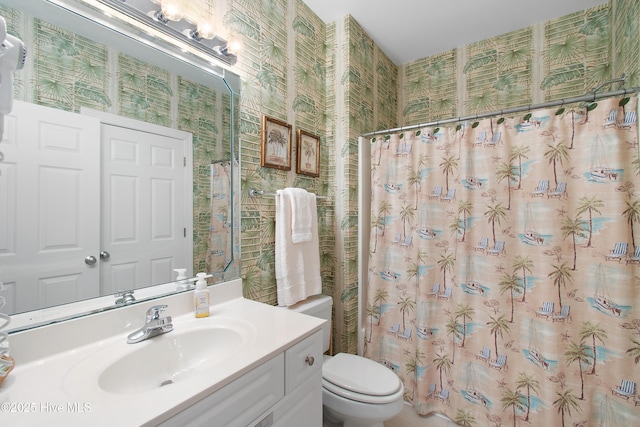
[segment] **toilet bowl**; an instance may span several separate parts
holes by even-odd
[[[323,424],[328,427],[338,426],[351,427],[383,427],[383,422],[399,414],[402,410],[404,389],[401,381],[393,371],[381,364],[361,356],[344,353],[339,353],[332,357],[328,356],[323,360],[322,374]],[[288,308],[298,312],[329,320],[323,331],[323,342],[325,351],[329,350],[330,342],[332,297],[317,294]]]
[[[342,422],[345,427],[382,427],[384,421],[394,417],[402,410],[404,388],[397,375],[386,367],[374,361],[356,355],[340,353],[335,356],[325,360],[323,364],[323,388],[322,392],[324,412],[329,421]]]

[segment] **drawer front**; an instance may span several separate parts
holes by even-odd
[[[285,351],[285,393],[288,394],[311,377],[322,369],[323,357],[322,346],[322,331],[318,331],[309,337]]]
[[[209,426],[243,427],[284,397],[284,362],[283,354],[279,355],[198,402],[161,424],[162,427]]]

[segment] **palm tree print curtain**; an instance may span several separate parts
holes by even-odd
[[[219,161],[211,164],[210,191],[211,208],[209,222],[209,245],[206,258],[206,263],[204,271],[224,271],[231,259],[233,254],[232,245],[229,229],[232,225],[229,221],[231,217],[231,206],[229,202],[231,189],[231,166],[229,161]]]
[[[405,397],[419,413],[441,412],[462,425],[545,425],[564,426],[587,425],[620,426],[640,425],[640,368],[640,213],[637,98],[610,99],[566,108],[537,110],[518,118],[495,118],[439,129],[434,127],[372,138],[372,216],[365,355],[395,370],[405,385]]]

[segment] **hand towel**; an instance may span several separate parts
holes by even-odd
[[[310,241],[312,237],[312,221],[313,215],[316,211],[315,194],[309,192],[300,188],[285,188],[283,191],[288,197],[291,202],[291,239],[294,244],[304,242]]]
[[[311,237],[309,241],[294,244],[292,240],[292,201],[287,191],[277,189],[276,196],[275,270],[277,285],[277,297],[279,306],[289,306],[303,300],[312,295],[320,294],[322,290],[322,283],[320,273],[319,243],[317,229],[317,217],[315,197],[311,199],[310,205],[311,217]]]

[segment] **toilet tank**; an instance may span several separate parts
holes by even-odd
[[[324,319],[329,321],[323,326],[323,352],[328,351],[330,347],[331,329],[332,303],[332,297],[324,295],[314,295],[291,306],[285,308],[304,314]]]

